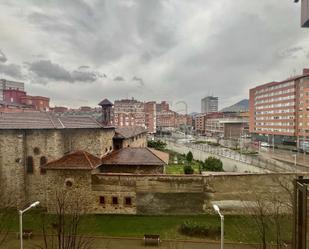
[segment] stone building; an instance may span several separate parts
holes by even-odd
[[[142,127],[138,126],[134,126],[132,127],[119,127],[115,129],[115,135],[113,139],[114,147],[115,150],[127,147],[147,147],[147,133],[148,131]]]
[[[102,165],[98,168],[100,172],[109,173],[121,173],[144,174],[161,174],[165,173],[165,167],[168,163],[169,158],[168,154],[160,151],[149,148],[134,148],[124,148],[113,152],[109,154],[102,158]]]
[[[113,137],[115,132],[113,127],[105,127],[92,118],[88,117],[57,117],[49,113],[37,112],[25,112],[23,113],[0,113],[0,180],[2,195],[6,197],[2,202],[2,204],[10,202],[12,206],[22,206],[27,203],[38,200],[44,200],[45,169],[39,167],[47,162],[60,158],[71,151],[80,150],[85,150],[90,151],[94,156],[101,157],[113,150]]]
[[[49,162],[41,167],[46,172],[44,186],[44,196],[40,197],[40,201],[47,207],[50,212],[53,212],[53,202],[55,193],[60,190],[71,191],[78,194],[82,201],[85,209],[90,213],[124,213],[131,214],[136,213],[136,194],[129,187],[127,190],[123,189],[117,191],[114,187],[101,189],[102,180],[105,181],[100,177],[102,173],[111,174],[115,173],[137,175],[141,174],[146,175],[158,175],[164,173],[165,166],[168,162],[168,154],[148,148],[124,148],[108,154],[101,159],[85,151],[75,151],[67,154],[58,159]]]

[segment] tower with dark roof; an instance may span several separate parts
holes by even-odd
[[[101,117],[102,124],[107,126],[112,124],[111,120],[112,116],[112,109],[113,105],[108,99],[104,99],[97,105],[100,105],[102,108],[102,119]]]

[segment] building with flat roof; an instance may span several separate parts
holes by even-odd
[[[8,89],[14,90],[18,90],[24,92],[25,88],[24,87],[24,83],[20,82],[12,81],[4,79],[0,79],[0,101],[3,101],[4,99],[4,90],[10,90]]]
[[[250,90],[250,126],[250,132],[255,135],[255,137],[261,140],[269,141],[276,143],[294,143],[298,145],[298,147],[305,147],[309,150],[309,69],[304,69],[302,75],[296,76],[283,81],[276,82],[272,82],[258,86]]]
[[[218,112],[218,97],[208,96],[201,100],[201,113],[209,113]]]

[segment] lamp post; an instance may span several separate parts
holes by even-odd
[[[19,210],[19,214],[20,230],[20,234],[19,232],[20,240],[20,249],[23,249],[23,226],[22,221],[23,223],[22,217],[23,213],[24,213],[32,208],[33,208],[40,204],[40,202],[38,201],[33,203],[29,206],[29,207],[23,210]]]
[[[213,207],[215,211],[219,214],[221,221],[221,249],[225,248],[224,247],[224,216],[225,215],[221,214],[219,206],[214,204]]]
[[[294,163],[295,169],[297,166],[297,154],[293,154],[292,156],[294,157]],[[296,169],[296,170],[297,170],[298,169]]]

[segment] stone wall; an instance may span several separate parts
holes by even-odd
[[[12,206],[21,205],[25,200],[25,184],[24,169],[23,165],[24,161],[24,147],[23,134],[22,132],[4,131],[0,131],[0,194],[1,198],[0,203],[0,208],[2,205],[7,206]]]
[[[92,195],[91,186],[91,170],[47,170],[45,177],[45,187],[44,192],[45,194],[44,199],[40,199],[41,205],[46,207],[49,212],[54,212],[57,204],[55,204],[56,198],[60,198],[66,192],[69,198],[71,198],[66,201],[81,201],[80,205],[81,209],[87,212],[92,212],[93,208],[93,203],[94,199]]]
[[[134,137],[125,139],[124,138],[122,148],[127,147],[138,147],[140,148],[147,147],[147,139],[146,134],[141,134]]]
[[[10,202],[14,206],[21,207],[38,200],[45,201],[46,176],[40,169],[40,162],[42,157],[45,157],[47,161],[58,159],[68,152],[76,150],[85,150],[97,156],[101,156],[110,151],[113,145],[112,140],[114,133],[114,129],[65,129],[61,130],[53,129],[45,130],[10,130],[0,131],[0,190],[2,193],[2,203]],[[33,161],[33,173],[27,173],[26,166],[27,157],[31,157]]]
[[[127,196],[133,196],[133,206],[129,209],[120,203],[117,208],[114,206],[106,206],[104,210],[100,206],[98,202],[94,202],[95,212],[110,213],[162,214],[198,214],[212,211],[212,203],[220,203],[224,210],[231,213],[240,212],[238,204],[255,201],[259,198],[265,201],[274,196],[278,196],[282,202],[290,203],[291,192],[287,192],[281,185],[292,187],[292,181],[296,176],[296,174],[286,174],[223,174],[204,176],[197,175],[193,176],[146,175],[106,174],[96,174],[92,176],[92,190],[95,196],[108,196],[116,195],[120,198]]]

